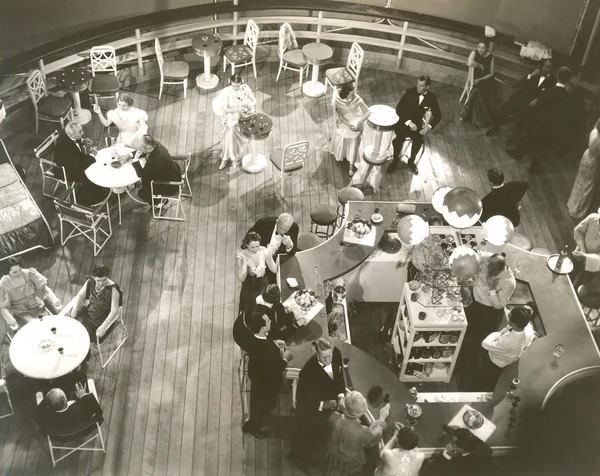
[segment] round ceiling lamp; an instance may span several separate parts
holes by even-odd
[[[424,241],[429,233],[429,224],[418,215],[411,214],[402,218],[399,222],[397,227],[397,231],[400,239],[403,243],[411,245],[416,245]]]
[[[442,186],[435,190],[432,196],[432,205],[435,210],[439,213],[443,213],[443,209],[444,199],[447,193],[451,191],[453,187],[446,186]]]
[[[510,241],[510,240],[514,234],[514,227],[511,221],[507,218],[501,215],[496,215],[489,218],[483,225],[486,240],[493,245],[500,246],[505,244]]]
[[[469,227],[475,224],[480,218],[482,211],[482,202],[478,195],[471,189],[464,187],[456,187],[447,193],[444,198],[442,214],[447,223],[453,227],[461,229]]]
[[[449,258],[449,263],[451,271],[455,276],[464,280],[467,280],[475,276],[479,272],[480,264],[480,257],[478,253],[471,248],[466,246],[458,246],[452,253]]]

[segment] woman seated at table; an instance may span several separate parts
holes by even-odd
[[[133,107],[133,98],[125,92],[119,95],[117,103],[117,109],[108,111],[105,118],[98,104],[93,104],[93,110],[98,116],[103,125],[107,127],[114,123],[117,127],[119,131],[116,142],[133,148],[137,148],[140,138],[148,132],[148,125],[147,127],[148,116],[146,112],[140,109]]]
[[[78,319],[84,326],[88,332],[91,341],[95,342],[97,337],[102,337],[110,325],[102,326],[105,321],[112,323],[118,317],[119,308],[122,304],[122,293],[118,285],[109,279],[110,271],[109,267],[105,265],[98,265],[93,268],[91,272],[91,276],[78,293],[71,312],[71,316]]]
[[[350,175],[352,176],[358,167],[354,164],[360,163],[359,148],[361,143],[364,123],[370,115],[370,111],[360,96],[356,95],[354,84],[347,84],[342,86],[338,95],[335,101],[335,106],[337,118],[337,126],[332,139],[331,152],[337,161],[342,161],[345,159],[350,163]]]
[[[467,64],[474,69],[474,75],[473,86],[470,95],[461,112],[461,121],[470,122],[477,127],[484,127],[490,125],[496,111],[498,99],[498,95],[494,77],[495,73],[494,68],[494,57],[491,53],[490,48],[490,40],[488,38],[481,40],[478,44],[477,51],[472,51],[468,59]]]
[[[8,258],[4,263],[5,267],[5,274],[0,280],[0,312],[11,330],[18,330],[19,323],[24,324],[41,315],[58,312],[62,306],[60,301],[47,285],[48,280],[34,268],[23,269],[23,260],[19,257]],[[51,305],[54,309],[46,310],[42,295]]]
[[[424,460],[424,454],[417,448],[418,442],[418,436],[414,429],[407,427],[401,427],[396,429],[393,437],[389,440],[380,453],[381,460],[379,466],[375,472],[375,476],[417,476]]]
[[[252,92],[239,75],[235,74],[230,77],[230,86],[222,90],[212,103],[213,111],[221,117],[222,130],[221,132],[222,154],[221,162],[219,166],[219,170],[224,169],[230,160],[232,168],[237,167],[237,161],[242,154],[247,143],[246,139],[240,135],[238,128],[238,123],[241,117],[253,114],[255,111],[256,100]]]
[[[239,309],[244,311],[268,285],[268,279],[266,275],[267,266],[273,273],[277,273],[277,268],[270,251],[265,247],[260,245],[261,236],[254,232],[248,232],[242,241],[241,250],[236,256],[237,270],[237,277],[242,282]]]

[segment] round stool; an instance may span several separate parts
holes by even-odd
[[[356,188],[351,186],[341,188],[338,192],[337,197],[338,201],[337,214],[338,226],[340,226],[344,218],[345,205],[349,201],[364,201],[364,195],[362,191]]]
[[[515,233],[509,242],[514,246],[518,248],[523,249],[527,251],[531,251],[533,249],[533,245],[531,241],[528,237],[524,235],[519,233]]]
[[[320,238],[316,235],[310,232],[302,232],[298,234],[297,243],[297,247],[299,251],[303,251],[308,250],[317,246],[322,242]]]
[[[529,250],[533,253],[535,253],[546,256],[550,256],[552,253],[551,251],[545,248],[534,248],[531,250]]]
[[[335,231],[337,216],[336,209],[329,205],[325,204],[320,204],[312,209],[310,213],[311,219],[311,224],[310,231],[317,236],[322,238],[329,239]],[[326,230],[322,230],[323,226]]]
[[[596,289],[587,284],[585,284],[578,287],[577,292],[578,299],[582,306],[583,306],[589,309],[585,315],[586,320],[592,324],[592,326],[597,326],[600,319],[600,292]],[[592,311],[596,311],[595,317],[591,317]]]

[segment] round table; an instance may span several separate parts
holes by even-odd
[[[28,377],[36,379],[54,379],[67,374],[77,368],[89,352],[90,342],[88,332],[80,322],[70,317],[57,315],[58,316],[46,316],[41,319],[35,319],[24,326],[16,333],[11,342],[9,351],[10,359],[16,370]],[[62,348],[62,354],[58,350]],[[55,333],[51,332],[54,327]]]
[[[113,146],[99,150],[95,158],[96,162],[88,167],[85,171],[86,175],[91,182],[101,187],[108,188],[117,195],[118,200],[119,220],[119,224],[121,224],[121,202],[120,193],[125,191],[130,198],[139,203],[146,204],[146,203],[134,197],[127,188],[140,180],[130,160],[124,164],[119,168],[114,168],[111,164],[117,161],[117,156],[121,156],[129,154],[134,155],[135,149],[120,145],[113,145]]]
[[[82,108],[80,98],[80,92],[86,90],[92,74],[84,67],[69,67],[57,73],[57,79],[59,82],[61,89],[71,93],[74,106],[74,117],[77,122],[83,125],[91,121],[92,115],[90,111]]]
[[[382,138],[384,132],[393,131],[399,119],[394,108],[386,105],[373,105],[368,109],[371,113],[367,121],[369,127],[375,131],[374,143],[365,148],[365,157],[376,162],[379,157]]]
[[[239,120],[238,125],[240,134],[251,142],[251,153],[246,155],[242,159],[242,166],[247,172],[256,173],[262,171],[266,167],[267,161],[266,157],[257,153],[258,142],[267,138],[272,130],[273,124],[272,119],[263,113],[257,113],[249,118]]]
[[[211,89],[216,87],[219,82],[219,78],[216,74],[211,74],[211,58],[220,54],[222,46],[222,41],[216,34],[205,32],[193,37],[192,42],[192,46],[196,54],[204,58],[204,73],[197,76],[196,79],[196,83],[199,88],[206,89]]]
[[[319,97],[325,94],[326,89],[326,85],[318,81],[319,69],[320,66],[329,62],[333,54],[333,50],[327,45],[315,42],[304,45],[302,51],[305,61],[309,64],[313,66],[312,73],[312,80],[303,84],[303,90],[304,94],[310,97]]]

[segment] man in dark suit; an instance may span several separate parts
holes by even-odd
[[[487,136],[492,136],[497,134],[501,125],[512,115],[521,117],[525,115],[525,112],[532,102],[536,100],[542,91],[553,87],[557,84],[557,79],[556,75],[552,73],[553,63],[551,59],[547,59],[543,63],[541,67],[536,69],[518,81],[513,92],[507,101],[503,104],[494,118],[491,126],[486,133]]]
[[[571,128],[575,120],[574,113],[575,108],[573,98],[566,88],[573,75],[570,69],[562,66],[557,73],[557,82],[555,86],[541,92],[532,110],[530,122],[527,126],[527,132],[523,139],[518,142],[516,147],[505,150],[510,156],[518,160],[531,150],[535,154],[530,166],[530,172],[535,173],[552,148],[566,145],[562,141],[572,133]]]
[[[263,427],[266,419],[275,404],[283,379],[283,372],[292,356],[283,341],[271,340],[267,339],[271,325],[268,315],[268,310],[264,307],[259,305],[254,307],[251,314],[246,314],[246,326],[254,334],[253,339],[246,342],[249,360],[248,365],[248,375],[251,381],[250,404],[250,416],[243,426],[243,431],[261,439],[267,437],[267,432]]]
[[[287,213],[283,213],[278,217],[267,217],[259,219],[247,232],[257,232],[261,238],[260,245],[268,248],[273,251],[273,259],[276,260],[277,256],[281,254],[285,254],[292,256],[298,251],[297,246],[297,242],[299,231],[299,227],[294,221],[293,216]],[[270,283],[276,283],[276,275],[267,268],[266,273]]]
[[[528,188],[528,183],[520,180],[504,183],[504,174],[496,168],[488,169],[488,176],[492,189],[482,200],[483,209],[482,214],[480,219],[482,223],[486,221],[491,217],[497,215],[501,215],[509,219],[515,227],[519,225],[520,219],[519,204]]]
[[[329,418],[337,406],[338,395],[345,394],[345,385],[341,353],[328,338],[320,338],[314,343],[316,354],[308,360],[302,369],[299,376],[296,398],[296,422],[292,442],[291,459],[298,467],[305,467],[313,451],[320,445],[325,449],[325,439]]]
[[[411,154],[408,164],[414,175],[418,174],[418,169],[415,163],[416,157],[424,142],[424,136],[438,124],[441,118],[441,113],[436,96],[429,90],[431,79],[427,76],[420,76],[416,87],[408,89],[397,105],[396,112],[400,118],[395,128],[395,138],[393,142],[393,159],[386,172],[391,173],[397,169],[403,144],[407,137],[412,140]]]
[[[140,143],[139,149],[134,156],[132,164],[137,174],[142,180],[142,187],[138,192],[138,196],[147,203],[151,205],[151,181],[173,181],[177,182],[181,181],[181,171],[178,164],[174,161],[169,153],[163,145],[156,141],[149,135],[144,135]],[[154,194],[170,195],[177,193],[177,187],[168,185],[154,185]],[[160,204],[154,204],[155,207]],[[141,164],[145,161],[145,165]]]
[[[85,171],[89,166],[95,163],[95,158],[96,150],[91,140],[83,137],[84,133],[82,127],[79,123],[72,121],[67,124],[64,130],[60,132],[55,145],[54,156],[54,162],[58,165],[64,167],[68,182],[82,184],[76,191],[76,195],[78,202],[85,205],[99,203],[107,197],[110,191],[91,182],[86,176]]]

